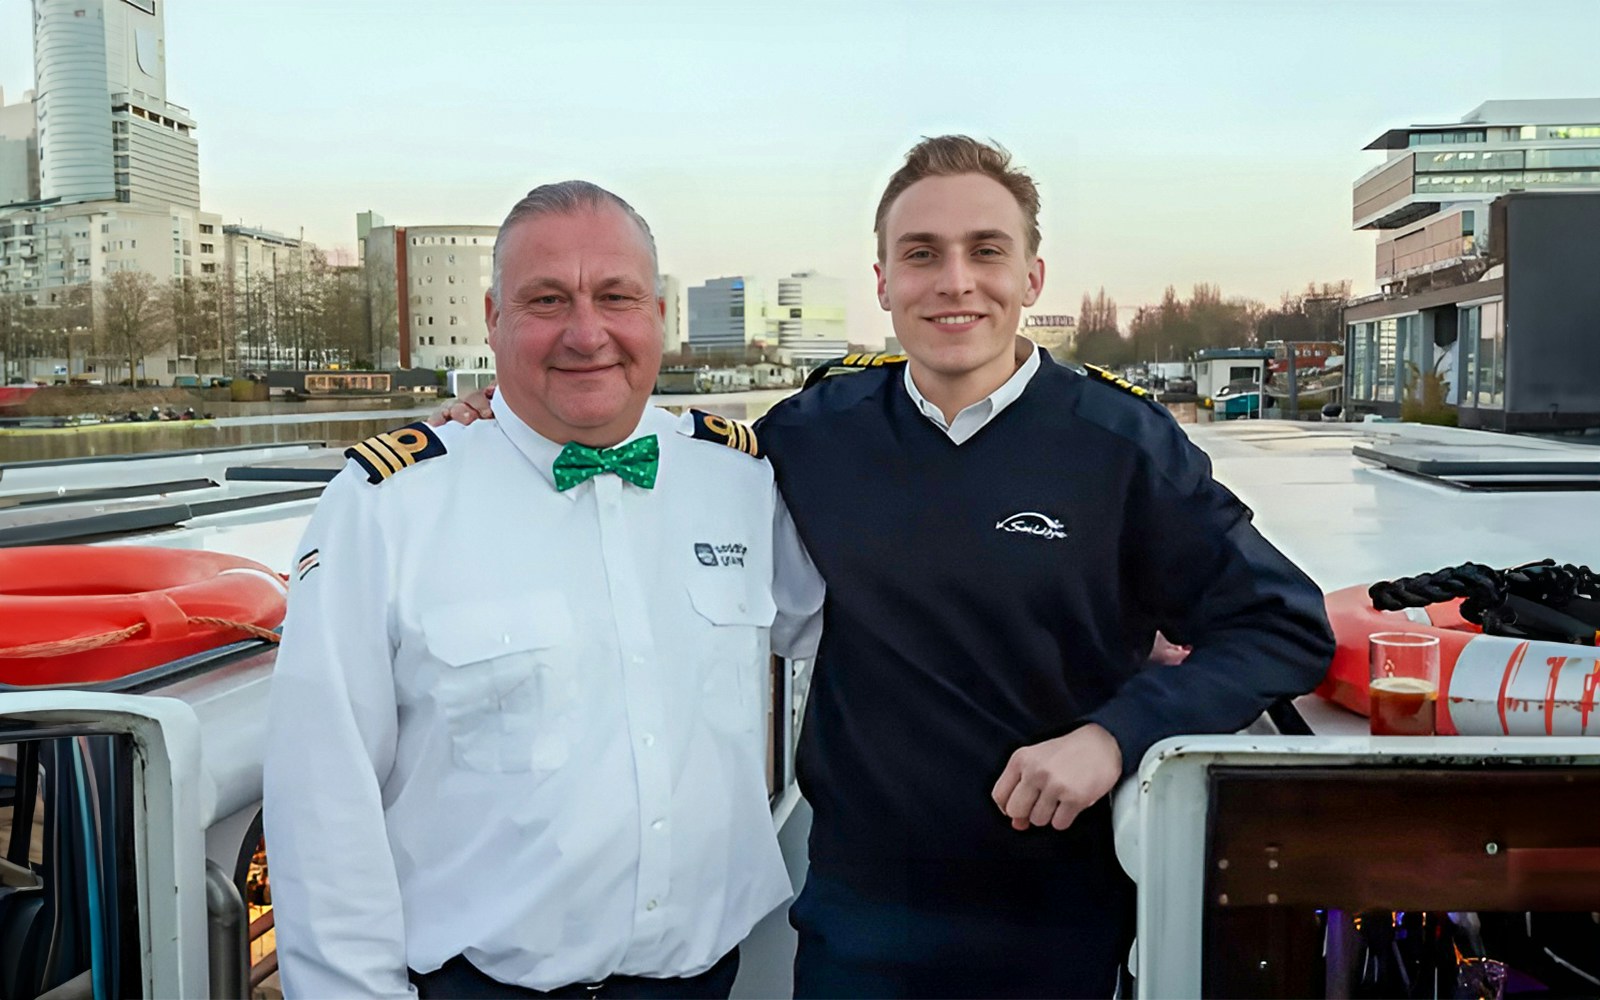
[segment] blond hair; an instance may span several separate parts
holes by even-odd
[[[874,226],[880,263],[885,259],[887,236],[885,228],[889,209],[900,194],[918,181],[929,177],[977,174],[995,180],[1013,196],[1023,213],[1027,251],[1030,257],[1037,254],[1041,239],[1037,220],[1040,204],[1039,194],[1033,180],[1025,171],[1011,167],[1011,154],[997,143],[985,143],[964,135],[947,135],[923,139],[906,154],[906,162],[889,180],[877,207]]]

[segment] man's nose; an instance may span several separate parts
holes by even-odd
[[[941,264],[938,276],[937,291],[941,294],[952,296],[960,296],[974,290],[973,274],[969,262],[963,255],[955,254],[947,257]]]
[[[593,303],[585,299],[579,299],[574,304],[569,316],[569,321],[563,333],[563,342],[569,349],[584,354],[593,354],[603,347],[609,338],[600,312]]]

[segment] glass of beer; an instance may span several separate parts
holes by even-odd
[[[1381,632],[1369,635],[1370,693],[1370,732],[1374,735],[1435,735],[1439,676],[1440,643],[1437,637],[1418,633]]]

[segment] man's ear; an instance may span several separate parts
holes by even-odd
[[[1030,266],[1027,277],[1027,286],[1023,295],[1023,307],[1032,307],[1042,292],[1045,274],[1045,261],[1041,258],[1035,257]]]
[[[891,307],[886,290],[886,265],[882,263],[875,263],[873,267],[876,281],[877,297],[881,308],[885,311],[891,311]]]

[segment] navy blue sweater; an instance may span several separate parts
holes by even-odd
[[[1254,530],[1247,507],[1211,478],[1209,462],[1163,409],[1046,358],[1022,396],[960,447],[918,411],[904,389],[901,364],[828,378],[776,406],[758,427],[793,517],[828,586],[823,634],[797,758],[801,787],[814,809],[811,864],[824,873],[916,866],[949,870],[973,867],[1110,858],[1109,808],[1103,803],[1067,831],[1013,831],[989,795],[1012,751],[1094,721],[1113,733],[1130,774],[1149,745],[1167,736],[1240,729],[1278,697],[1307,691],[1321,679],[1334,649],[1318,588]],[[1156,629],[1196,650],[1182,666],[1143,668]]]

